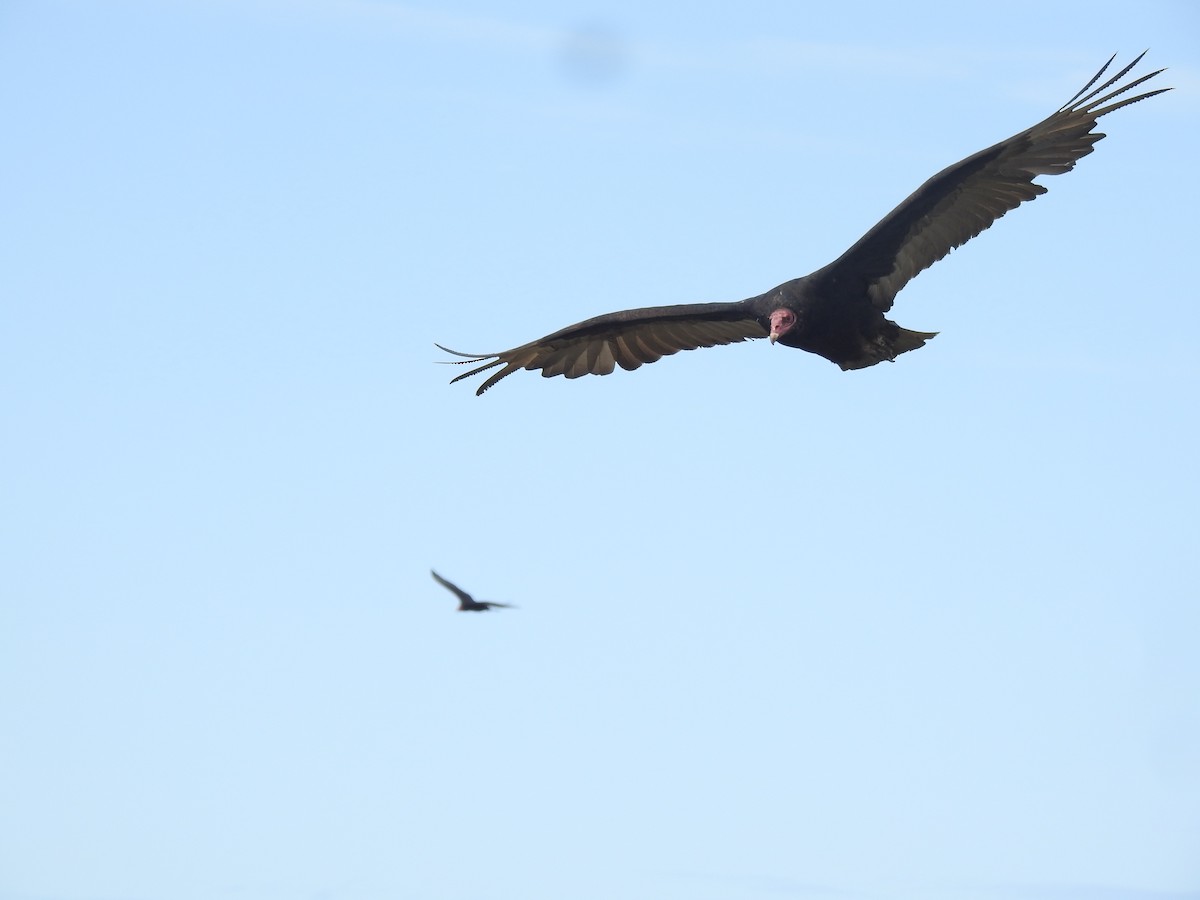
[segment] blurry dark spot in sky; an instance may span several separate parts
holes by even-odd
[[[618,30],[606,24],[593,22],[575,27],[566,33],[559,54],[559,63],[566,77],[578,84],[593,87],[609,86],[620,77],[628,66],[629,52],[627,43]]]

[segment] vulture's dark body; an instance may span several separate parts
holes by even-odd
[[[861,300],[865,293],[865,286],[850,279],[826,275],[823,271],[784,283],[765,294],[744,302],[764,324],[764,337],[769,330],[766,325],[773,310],[783,307],[796,314],[797,324],[776,340],[780,344],[814,353],[837,364],[844,370],[864,368],[886,360],[892,360],[901,353],[917,348],[936,335],[902,328],[886,318],[878,308]]]

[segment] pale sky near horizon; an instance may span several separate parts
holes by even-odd
[[[1197,587],[1197,140],[1200,136],[1200,6],[1182,2],[1060,4],[660,3],[10,0],[0,6],[0,247],[0,900],[746,900],[774,896],[830,900],[1200,900],[1200,591]],[[829,262],[932,173],[1049,115],[1116,50],[1124,62],[1149,46],[1140,68],[1176,90],[1105,117],[1095,154],[903,289],[891,317],[939,337],[893,364],[845,374],[819,357],[761,342],[680,354],[634,372],[567,382],[520,371],[479,399],[433,346],[497,351],[617,308],[747,298]],[[428,570],[517,609],[462,615]]]

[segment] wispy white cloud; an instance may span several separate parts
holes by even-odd
[[[950,55],[930,52],[926,49],[839,42],[820,42],[765,36],[739,42],[733,46],[733,61],[741,67],[755,67],[774,71],[865,72],[891,76],[920,77],[954,77],[962,74],[967,61]]]
[[[715,71],[842,71],[873,72],[890,77],[933,78],[960,77],[989,56],[969,47],[929,47],[808,41],[768,36],[750,39],[733,39],[699,46],[647,40],[622,32],[615,23],[610,23],[611,38],[621,43],[621,52],[642,67],[678,70]],[[520,21],[512,17],[444,10],[401,2],[378,0],[259,0],[260,7],[293,16],[299,13],[391,30],[425,40],[519,52],[558,52],[574,43],[587,28]],[[1050,53],[1015,49],[1005,57],[1018,61],[1034,56],[1047,57]]]
[[[564,30],[548,26],[527,24],[510,19],[468,13],[443,11],[435,8],[371,0],[306,0],[301,6],[311,11],[367,23],[376,26],[419,35],[423,38],[524,49],[547,49],[559,45],[564,37]],[[290,9],[297,5],[288,3]]]
[[[975,889],[969,896],[983,900],[1200,900],[1200,890],[1185,890],[1181,891],[1146,888],[1113,886],[1093,884],[1018,884],[989,886]]]

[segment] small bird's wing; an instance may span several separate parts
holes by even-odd
[[[1145,52],[1117,74],[1093,89],[1115,58],[1115,54],[1074,98],[1044,121],[935,174],[834,262],[818,273],[851,284],[866,282],[869,299],[880,311],[890,310],[896,294],[919,273],[983,231],[1002,215],[1048,190],[1032,180],[1039,175],[1057,175],[1071,170],[1077,161],[1093,151],[1093,144],[1106,135],[1093,131],[1100,116],[1170,89],[1165,88],[1110,102],[1163,71],[1157,69],[1105,94],[1140,61]]]
[[[467,604],[475,602],[472,596],[455,585],[451,582],[443,578],[431,569],[431,574],[434,580],[455,594],[460,601]]]
[[[747,302],[729,303],[689,304],[628,310],[603,315],[568,327],[537,340],[507,351],[488,354],[466,354],[438,345],[439,349],[466,359],[452,363],[461,365],[482,364],[452,379],[453,383],[499,366],[504,367],[486,379],[475,392],[480,395],[506,376],[520,369],[540,370],[545,378],[564,374],[569,380],[588,374],[607,375],[619,366],[629,371],[680,351],[767,337],[768,331]]]

